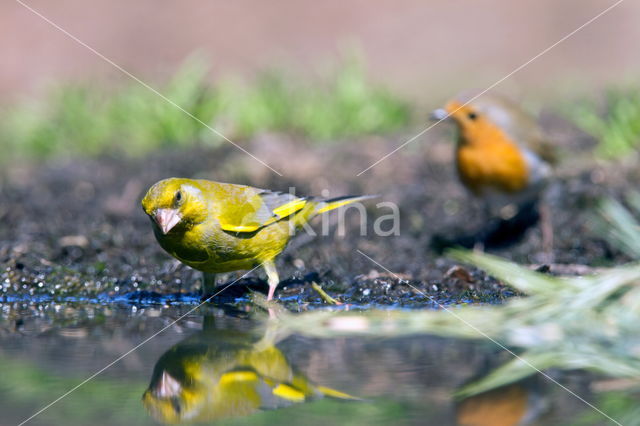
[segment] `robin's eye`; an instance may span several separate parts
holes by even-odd
[[[477,118],[477,114],[473,112],[469,112],[471,113],[468,113],[468,118],[471,120],[476,120]]]
[[[175,198],[176,202],[180,202],[182,199],[182,195],[181,191],[178,190],[175,195]]]

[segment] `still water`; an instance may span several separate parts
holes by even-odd
[[[249,305],[242,308],[202,307],[158,333],[194,307],[190,305],[166,306],[105,305],[85,303],[54,303],[32,304],[17,302],[0,304],[0,424],[20,424],[49,404],[56,402],[26,423],[32,425],[136,425],[166,423],[212,423],[228,425],[298,424],[313,425],[431,424],[436,425],[611,424],[583,402],[541,376],[457,402],[452,395],[466,383],[482,376],[511,357],[490,342],[459,341],[428,336],[377,339],[351,338],[314,339],[295,335],[280,336],[276,327],[254,319]],[[548,373],[587,400],[593,400],[591,378],[583,372],[552,372]],[[82,384],[87,378],[104,369],[100,374]],[[81,384],[77,389],[60,399],[66,392]]]

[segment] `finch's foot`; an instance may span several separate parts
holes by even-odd
[[[273,261],[264,261],[263,266],[267,275],[269,287],[267,301],[271,301],[273,299],[275,291],[280,281],[278,276],[277,270]]]
[[[267,301],[272,301],[275,293],[276,286],[271,286],[270,284],[268,292]]]
[[[203,272],[202,285],[202,292],[201,301],[206,302],[210,301],[215,293],[216,287],[216,274]]]

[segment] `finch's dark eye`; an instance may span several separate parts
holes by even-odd
[[[181,191],[177,191],[175,195],[175,198],[176,202],[180,202],[182,199],[182,195]]]
[[[471,113],[468,113],[468,118],[471,120],[476,120],[477,118],[477,114],[473,112],[469,112]]]

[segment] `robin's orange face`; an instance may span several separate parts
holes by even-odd
[[[450,116],[461,128],[461,130],[467,129],[468,130],[486,125],[487,119],[480,114],[472,105],[468,104],[466,105],[454,100],[447,103],[444,109]]]
[[[479,111],[471,104],[464,104],[454,100],[447,103],[444,109],[456,123],[460,130],[461,140],[466,144],[481,144],[486,141],[507,138],[500,129],[483,113]]]

